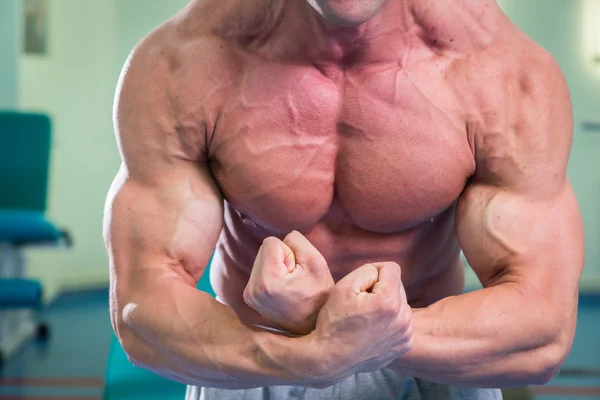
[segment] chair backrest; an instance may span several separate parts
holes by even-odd
[[[51,139],[51,122],[49,116],[38,114],[0,111],[0,210],[28,210],[45,212],[46,208],[49,166]]]

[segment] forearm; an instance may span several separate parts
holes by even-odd
[[[572,334],[571,321],[564,320],[556,314],[558,310],[551,308],[520,290],[519,285],[505,284],[445,299],[429,307],[414,311],[414,344],[409,352],[391,364],[390,368],[400,371],[408,375],[447,384],[483,387],[504,387],[531,384],[545,383],[564,359],[572,339]]]
[[[166,279],[155,288],[142,296],[134,294],[127,302],[120,302],[122,314],[115,319],[122,321],[117,328],[123,346],[134,363],[166,377],[183,383],[209,387],[236,388],[247,388],[274,385],[300,385],[311,386],[312,382],[308,381],[303,372],[307,366],[306,352],[296,351],[301,345],[302,338],[291,338],[264,331],[245,324],[239,319],[233,310],[187,284],[175,279]]]

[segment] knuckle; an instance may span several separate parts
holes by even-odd
[[[259,282],[259,288],[257,296],[262,298],[267,297],[273,299],[284,297],[291,290],[293,290],[293,287],[286,283],[276,279],[266,279]]]
[[[286,243],[295,239],[303,236],[301,233],[295,230],[293,230],[293,231],[286,235],[283,241],[285,243]]]
[[[324,258],[321,254],[312,252],[307,254],[302,257],[303,261],[307,264],[307,266],[311,267],[314,269],[322,269],[327,266]]]
[[[386,262],[385,265],[386,268],[389,268],[393,270],[396,270],[400,277],[401,273],[401,268],[399,264],[395,262]]]
[[[272,293],[272,288],[271,286],[266,280],[262,279],[257,283],[258,293],[266,295],[268,295]]]
[[[408,334],[412,335],[412,316],[408,313],[400,313],[400,315],[398,319],[399,328],[402,329],[408,336]]]
[[[398,297],[392,297],[388,303],[389,303],[389,307],[390,311],[393,315],[398,315],[402,310],[402,302],[400,298]]]
[[[279,239],[277,237],[273,236],[267,236],[263,241],[263,243],[275,243],[279,242]]]
[[[401,310],[401,301],[394,297],[393,297],[385,300],[385,301],[380,298],[379,301],[381,309],[383,315],[387,317],[397,317]]]
[[[361,267],[357,269],[357,271],[364,272],[377,272],[378,270],[377,265],[373,263],[368,263],[361,266]]]
[[[351,289],[347,288],[341,288],[337,286],[334,289],[334,293],[339,300],[340,304],[346,304],[344,305],[353,304],[356,300],[356,294]],[[365,309],[365,311],[369,311],[371,304],[367,303],[361,307]]]
[[[406,318],[401,318],[400,321],[399,326],[400,324],[400,329],[404,332],[404,336],[407,338],[411,338],[413,333],[413,327],[412,322],[410,319]]]
[[[271,236],[264,239],[262,244],[264,248],[265,247],[270,247],[274,245],[276,245],[280,243],[280,241],[278,238],[274,237]]]
[[[393,318],[397,316],[399,314],[398,313],[397,309],[389,305],[386,305],[382,307],[382,315],[387,318]]]

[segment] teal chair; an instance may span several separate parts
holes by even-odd
[[[158,400],[183,400],[185,395],[186,385],[166,379],[151,372],[134,366],[129,361],[121,346],[115,336],[111,347],[105,379],[105,384],[103,396],[103,400],[127,400],[131,399]],[[210,284],[209,275],[210,264],[198,285],[198,289],[215,296],[214,292]]]
[[[60,230],[45,218],[46,209],[51,141],[51,121],[49,117],[43,114],[15,112],[11,111],[0,111],[0,243],[9,243],[15,246],[34,245],[42,243],[55,243],[65,238],[66,232]]]
[[[11,111],[0,111],[0,311],[8,309],[31,309],[38,310],[42,308],[42,284],[34,280],[26,279],[26,260],[23,254],[23,248],[27,246],[52,245],[70,245],[70,238],[66,231],[60,229],[45,218],[52,129],[50,117],[42,114]],[[0,343],[0,365],[19,351],[20,347],[34,337],[45,338],[49,331],[47,326],[29,317],[27,312],[18,311],[19,315],[11,319],[9,315],[0,313],[0,332],[9,332]]]
[[[7,189],[0,198],[0,210],[36,211],[42,213],[46,210],[46,200],[51,140],[51,122],[48,116],[42,114],[24,113],[8,111],[0,111],[0,188]]]

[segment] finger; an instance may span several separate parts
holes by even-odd
[[[292,249],[287,245],[283,242],[280,243],[281,247],[284,253],[284,266],[286,269],[288,273],[289,273],[293,272],[296,267],[297,263],[295,255]]]
[[[352,292],[357,295],[361,293],[370,291],[378,280],[378,270],[373,264],[367,264],[358,268],[347,275],[337,284],[340,285],[349,287]]]
[[[297,231],[293,231],[285,237],[283,243],[288,246],[294,254],[296,259],[296,263],[305,268],[311,271],[315,271],[323,269],[326,265],[326,261],[320,252],[312,244],[306,237]]]

